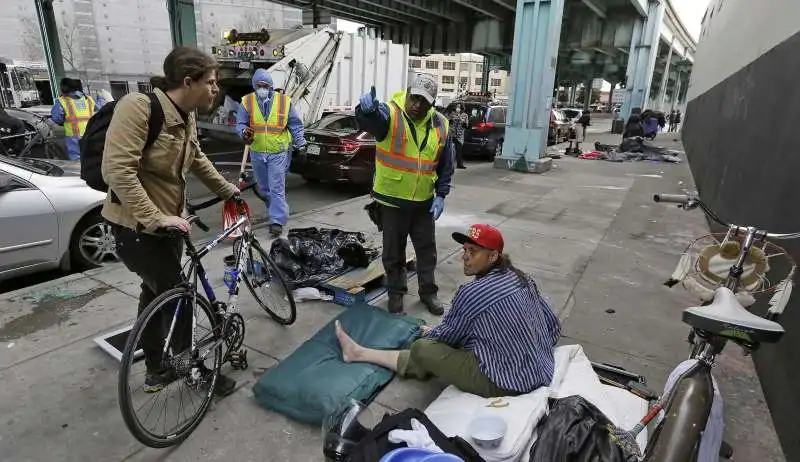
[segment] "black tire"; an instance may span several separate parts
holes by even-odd
[[[180,443],[190,435],[200,423],[204,417],[213,398],[213,391],[216,385],[223,357],[222,348],[222,342],[215,349],[217,354],[213,369],[215,373],[205,392],[205,396],[197,412],[180,428],[167,435],[156,435],[144,428],[136,415],[129,385],[130,371],[135,359],[135,352],[141,338],[144,327],[157,311],[162,309],[169,303],[176,299],[196,297],[198,308],[204,311],[210,322],[212,331],[218,332],[219,326],[217,317],[208,301],[199,294],[195,294],[185,288],[180,287],[167,291],[159,296],[141,313],[129,334],[122,357],[118,379],[118,398],[120,410],[124,421],[129,430],[136,439],[146,446],[154,448],[164,448],[174,446]],[[177,380],[183,380],[180,376]]]
[[[257,292],[253,282],[247,271],[243,276],[244,281],[254,298],[265,312],[275,321],[283,325],[292,325],[296,320],[296,304],[289,286],[286,281],[287,277],[277,266],[254,238],[248,251],[250,262],[254,261],[256,256],[263,264],[268,266],[273,282],[276,275],[280,285],[288,300],[289,306],[289,314],[286,316],[281,316],[268,306]],[[252,263],[250,263],[247,268],[252,268]]]
[[[112,263],[118,261],[116,254],[114,237],[110,227],[100,214],[99,209],[88,214],[81,219],[73,231],[70,241],[70,266],[79,270],[83,270],[100,267],[107,263]],[[89,250],[90,244],[90,239],[95,243],[99,253],[95,255]]]

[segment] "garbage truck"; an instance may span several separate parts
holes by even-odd
[[[236,137],[236,114],[242,97],[253,91],[251,78],[256,69],[266,69],[272,76],[276,91],[289,95],[307,127],[319,119],[324,113],[351,109],[357,104],[359,96],[375,85],[378,97],[385,99],[406,86],[408,78],[408,47],[383,40],[336,31],[326,27],[313,29],[300,27],[291,29],[263,30],[256,32],[240,32],[233,30],[223,33],[223,43],[211,48],[211,53],[219,63],[220,96],[210,113],[198,117],[198,129],[202,136],[231,142]]]

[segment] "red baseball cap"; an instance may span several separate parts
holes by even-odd
[[[475,245],[502,253],[504,246],[504,240],[502,235],[498,229],[487,224],[472,224],[466,234],[456,232],[452,234],[453,239],[460,244],[464,244],[465,242],[469,242]]]

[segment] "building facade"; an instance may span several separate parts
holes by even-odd
[[[439,85],[439,94],[437,104],[444,106],[461,95],[469,91],[480,91],[483,83],[484,59],[481,55],[469,53],[451,54],[409,57],[409,68],[411,72],[432,74],[437,77]],[[501,70],[490,70],[489,75],[488,90],[493,93],[496,98],[501,99],[507,97],[508,81],[508,72]]]
[[[172,48],[169,22],[166,4],[163,0],[54,0],[54,8],[56,12],[65,71],[68,75],[80,78],[92,94],[102,88],[110,90],[115,98],[132,91],[149,91],[149,76],[162,73],[161,67],[164,58]],[[196,23],[198,46],[204,50],[219,42],[223,31],[235,28],[242,31],[293,27],[302,24],[302,11],[262,0],[195,0]],[[43,61],[43,53],[34,2],[30,0],[3,0],[4,13],[0,19],[0,56],[10,60]]]

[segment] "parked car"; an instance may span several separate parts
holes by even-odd
[[[557,144],[568,140],[570,132],[572,129],[572,123],[562,111],[557,109],[551,109],[550,120],[548,134],[548,144]]]
[[[571,122],[576,123],[580,118],[583,114],[583,109],[569,108],[565,109],[561,109],[561,111]]]
[[[106,194],[89,188],[79,176],[79,163],[72,161],[58,161],[29,158],[11,158],[0,154],[0,280],[48,269],[86,269],[117,261],[114,239],[109,227],[101,217],[100,210]]]
[[[479,156],[491,159],[501,154],[504,140],[508,106],[484,102],[456,101],[449,104],[443,114],[449,116],[457,104],[461,105],[463,111],[469,116],[469,125],[465,131],[463,152],[465,156]]]
[[[293,151],[290,171],[301,175],[308,182],[325,181],[356,184],[368,186],[372,184],[375,162],[375,140],[372,135],[359,129],[353,111],[329,114],[305,128],[305,137],[308,143],[306,158],[301,158]]]

